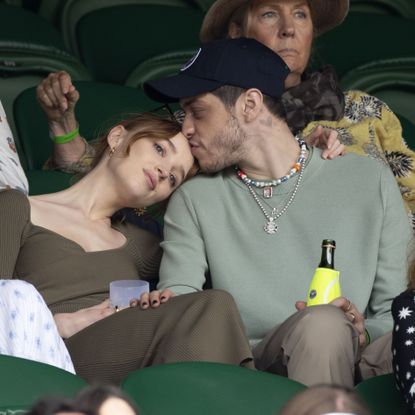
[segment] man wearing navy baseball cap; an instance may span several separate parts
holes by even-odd
[[[144,89],[150,97],[161,102],[179,101],[185,112],[183,130],[205,175],[200,175],[186,183],[172,195],[165,218],[165,238],[158,291],[142,297],[141,302],[157,306],[173,296],[202,291],[209,275],[212,287],[233,294],[244,322],[257,368],[287,376],[305,384],[332,383],[353,386],[357,378],[391,371],[391,301],[405,287],[406,251],[411,232],[398,187],[388,167],[376,161],[349,154],[329,162],[322,158],[320,150],[307,147],[301,137],[293,135],[284,118],[285,109],[280,100],[289,70],[281,58],[253,39],[218,40],[204,45],[176,76],[147,82]],[[336,269],[341,271],[342,296],[327,304],[307,307],[305,300],[310,282],[320,258],[322,239],[332,238],[337,242]]]

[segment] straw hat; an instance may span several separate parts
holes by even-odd
[[[235,11],[241,6],[251,0],[217,0],[212,5],[205,16],[200,33],[200,39],[203,43],[226,37],[228,32],[228,25],[231,18]],[[310,0],[308,1],[311,12],[314,28],[317,36],[335,27],[341,23],[347,15],[349,7],[349,0]]]

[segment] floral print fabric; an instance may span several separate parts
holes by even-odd
[[[32,285],[24,281],[2,279],[0,283],[0,354],[19,357],[46,363],[63,369],[75,374],[74,367],[67,349],[59,334],[53,317],[42,297]]]
[[[12,133],[9,126],[4,109],[0,100],[0,190],[8,189],[10,188],[19,190],[28,195],[28,182],[20,163],[20,161],[16,149]]]
[[[307,135],[318,125],[323,125],[337,130],[341,142],[346,146],[348,151],[378,159],[389,165],[399,185],[403,199],[414,228],[415,224],[415,153],[407,145],[402,135],[401,125],[397,117],[386,104],[377,98],[360,91],[346,91],[345,96],[345,106],[344,117],[337,121],[316,121],[309,124],[303,131],[303,136]]]

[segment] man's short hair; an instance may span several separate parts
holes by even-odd
[[[225,85],[211,92],[215,96],[219,98],[224,105],[228,110],[235,106],[236,102],[240,95],[246,91],[246,89],[229,85]],[[285,120],[285,112],[282,105],[281,100],[263,94],[263,100],[264,104],[271,114],[280,119]]]

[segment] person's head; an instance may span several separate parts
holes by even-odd
[[[270,48],[280,55],[291,69],[291,73],[286,82],[286,88],[300,83],[300,79],[308,63],[311,51],[312,42],[314,37],[331,29],[341,23],[347,14],[350,0],[217,0],[210,8],[203,21],[200,33],[200,38],[203,43],[227,37],[235,38],[241,36],[254,38]]]
[[[115,414],[120,415],[138,415],[138,411],[133,403],[126,394],[123,393],[118,387],[107,385],[103,386],[92,386],[82,391],[76,400],[76,405],[79,411],[96,415],[111,415]]]
[[[175,76],[146,82],[144,86],[145,92],[153,99],[163,102],[171,102],[180,101],[186,115],[181,129],[189,140],[193,155],[197,158],[202,171],[212,173],[237,163],[247,150],[245,145],[252,136],[250,132],[254,130],[257,135],[263,130],[270,127],[274,118],[283,123],[283,112],[279,103],[279,99],[284,91],[284,81],[290,70],[284,61],[270,49],[253,39],[240,38],[238,39],[223,39],[203,45],[189,63],[184,66],[179,74]]]
[[[130,398],[117,387],[109,385],[94,385],[84,389],[74,398],[47,397],[37,401],[27,413],[29,415],[111,415],[115,414],[120,415],[139,415],[139,412]]]
[[[355,391],[341,386],[331,385],[319,385],[307,388],[290,399],[279,413],[278,415],[326,415],[330,414],[357,415],[370,415],[370,411],[362,400]]]
[[[103,169],[109,173],[115,182],[117,189],[124,199],[125,206],[132,207],[144,207],[165,200],[185,180],[195,174],[196,168],[188,141],[181,132],[181,126],[177,123],[152,114],[145,113],[133,116],[118,123],[102,136],[97,147],[96,161],[93,167]]]

